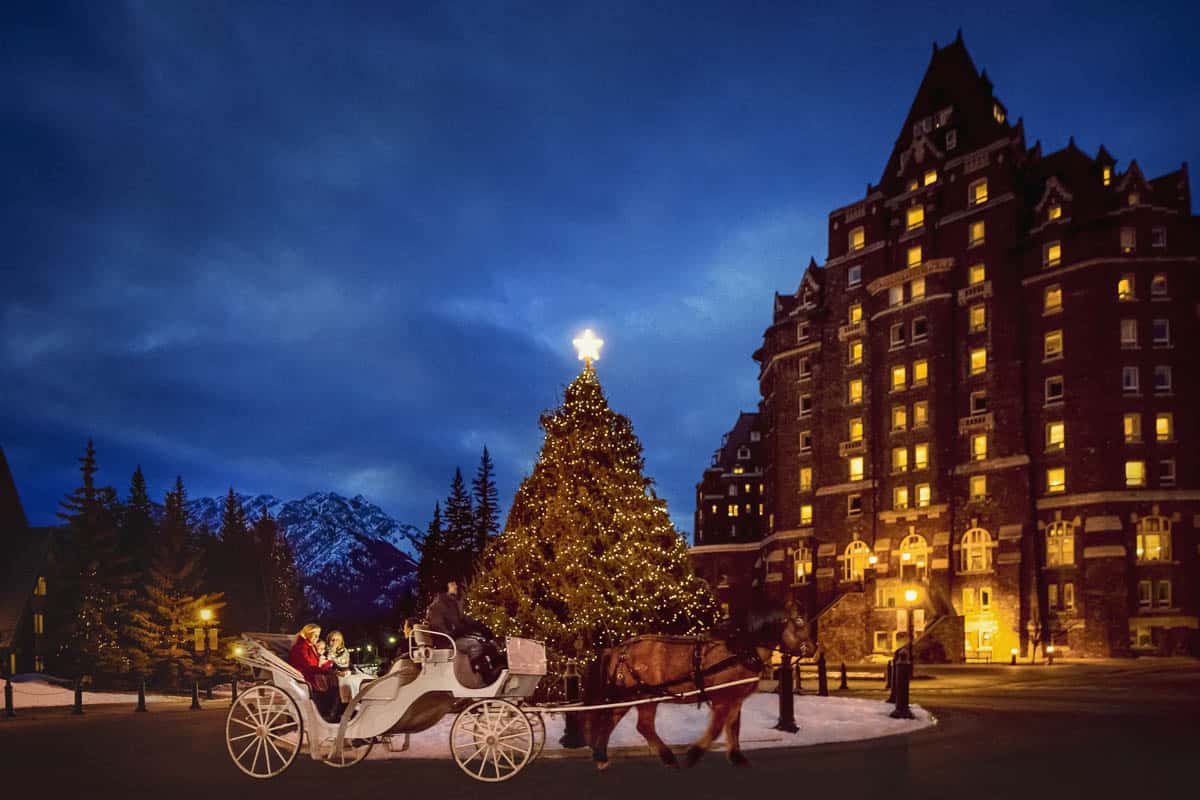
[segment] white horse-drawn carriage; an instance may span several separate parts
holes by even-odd
[[[393,736],[429,730],[448,714],[456,714],[450,730],[450,752],[461,769],[476,780],[498,782],[512,777],[540,754],[545,738],[545,728],[539,712],[522,706],[546,672],[545,647],[537,641],[511,637],[506,640],[506,667],[486,686],[450,637],[432,630],[417,628],[410,642],[411,662],[398,661],[388,673],[377,677],[359,673],[344,682],[349,701],[337,722],[327,721],[319,712],[302,674],[286,662],[294,637],[276,634],[243,634],[237,659],[262,679],[238,695],[227,716],[226,737],[230,757],[243,772],[258,779],[281,775],[305,749],[313,759],[334,767],[347,767],[364,760],[375,745]]]

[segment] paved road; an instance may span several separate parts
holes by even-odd
[[[965,795],[975,798],[1121,798],[1156,795],[1194,784],[1197,724],[1200,720],[1200,670],[1194,662],[1160,669],[1114,667],[1102,670],[1030,671],[1007,681],[1003,672],[980,682],[975,672],[959,678],[937,676],[914,687],[914,698],[939,716],[939,726],[910,736],[797,750],[755,751],[751,768],[737,771],[716,753],[691,770],[671,773],[649,758],[620,758],[607,773],[597,774],[585,758],[543,759],[506,784],[486,787],[466,779],[450,761],[366,762],[348,770],[336,770],[302,759],[282,778],[257,783],[237,772],[223,749],[223,710],[160,710],[138,716],[125,709],[95,709],[79,719],[59,710],[30,713],[15,721],[0,719],[0,784],[7,790],[36,786],[39,797],[138,798],[295,798],[298,791],[342,799],[396,797],[442,800],[481,796],[546,800],[553,798],[765,798],[769,797],[876,798],[881,796],[937,798]],[[1090,682],[1081,686],[1078,677],[1085,672]]]

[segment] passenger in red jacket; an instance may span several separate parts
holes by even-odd
[[[322,716],[329,721],[336,721],[338,717],[337,711],[339,703],[337,676],[332,661],[322,659],[317,650],[316,643],[320,638],[321,628],[314,624],[306,624],[298,634],[289,654],[289,664],[300,672],[312,690],[313,697]]]

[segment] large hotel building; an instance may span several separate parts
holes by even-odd
[[[1200,227],[1191,212],[1187,167],[1149,178],[1133,160],[1123,167],[1103,147],[1089,155],[1073,143],[1052,153],[1026,141],[1022,120],[1013,121],[985,73],[978,73],[960,38],[935,52],[880,178],[861,198],[828,214],[828,259],[805,270],[794,293],[778,295],[758,352],[761,398],[757,414],[742,414],[698,486],[693,564],[727,606],[742,606],[758,592],[778,602],[790,596],[806,608],[829,657],[849,661],[890,654],[907,641],[910,625],[918,659],[983,660],[1039,656],[1051,645],[1058,653],[1085,657],[1197,651],[1200,604],[1200,378]]]

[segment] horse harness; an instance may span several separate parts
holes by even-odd
[[[634,681],[635,693],[648,695],[663,694],[677,700],[682,699],[687,691],[672,692],[668,687],[689,682],[693,683],[698,691],[697,707],[709,699],[705,691],[704,678],[720,672],[734,665],[740,665],[754,672],[761,672],[764,666],[762,661],[755,652],[736,652],[705,668],[702,664],[704,646],[713,642],[705,639],[695,639],[693,643],[692,656],[692,670],[690,675],[657,684],[647,684],[635,667],[629,653],[629,647],[634,642],[625,642],[619,649],[611,679],[606,682],[606,689],[618,689],[617,682],[623,679],[625,671]]]

